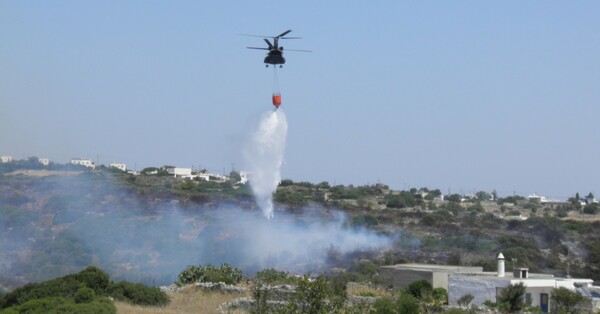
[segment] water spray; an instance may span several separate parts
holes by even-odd
[[[272,198],[275,191],[281,180],[280,169],[282,164],[286,138],[287,136],[287,121],[283,110],[275,110],[263,114],[257,129],[252,135],[247,145],[245,152],[246,162],[250,170],[250,184],[257,203],[261,209],[265,217],[269,219],[273,218],[273,203]]]

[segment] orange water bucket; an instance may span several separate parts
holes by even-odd
[[[278,93],[274,93],[272,97],[272,101],[274,106],[278,108],[281,104],[281,95]]]

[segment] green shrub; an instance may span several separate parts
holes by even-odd
[[[355,228],[364,227],[372,227],[377,225],[378,224],[377,220],[374,216],[370,215],[362,215],[358,216],[352,217],[351,222],[351,226]]]
[[[9,312],[15,311],[19,313],[115,313],[116,309],[110,300],[104,297],[108,292],[117,299],[140,305],[163,305],[169,302],[166,294],[157,288],[148,287],[141,284],[134,284],[126,282],[114,283],[109,283],[109,276],[101,270],[95,267],[89,267],[75,274],[65,276],[41,283],[32,283],[16,289],[0,298],[0,309],[5,309]]]
[[[361,275],[369,277],[369,278],[376,274],[378,270],[378,265],[373,262],[369,260],[365,259],[362,259],[354,264],[351,268],[350,270],[358,273]]]
[[[586,205],[583,209],[583,213],[587,214],[594,215],[600,212],[600,205],[596,204],[592,204],[590,205]]]
[[[289,296],[286,313],[313,313],[317,314],[324,313],[335,313],[344,306],[345,297],[336,294],[324,276],[319,276],[313,281],[309,280],[309,275],[305,275],[299,282],[294,293]]]
[[[552,312],[574,314],[580,312],[579,306],[587,299],[582,295],[575,291],[572,291],[563,287],[552,289],[551,298]]]
[[[224,263],[219,267],[211,266],[213,265],[201,266],[193,265],[188,267],[178,275],[176,283],[179,286],[199,282],[222,282],[228,284],[237,284],[244,280],[244,277],[241,270],[233,267],[226,263]]]
[[[333,276],[329,278],[329,284],[331,288],[333,295],[346,299],[347,297],[347,286],[349,279],[342,273]]]
[[[109,284],[109,275],[100,269],[96,267],[91,266],[86,268],[82,271],[76,274],[72,275],[77,282],[81,282],[87,287],[93,289],[96,294],[101,294],[105,291]]]
[[[420,313],[420,309],[418,300],[412,294],[408,293],[402,293],[398,299],[396,305],[397,313],[408,314],[418,314]]]
[[[418,299],[420,299],[428,295],[431,295],[433,289],[432,285],[427,281],[425,280],[419,280],[412,283],[406,288],[406,292]]]
[[[70,302],[66,299],[61,297],[46,297],[48,298],[33,299],[26,302],[14,308],[16,310],[20,313],[48,313],[55,309],[61,305]]]
[[[99,298],[93,301],[86,303],[74,303],[72,300],[60,297],[47,297],[49,298],[32,299],[20,305],[9,308],[2,311],[2,314],[24,313],[31,314],[112,314],[116,313],[116,308],[112,302],[106,298]]]
[[[396,309],[397,305],[391,297],[383,297],[378,299],[374,302],[372,307],[374,311],[374,313],[381,314],[393,314],[397,313]]]
[[[108,295],[117,300],[123,301],[138,305],[161,306],[168,304],[169,300],[168,296],[157,287],[149,287],[142,284],[136,284],[122,281],[124,282],[112,283],[110,284],[107,290]]]
[[[3,296],[0,300],[0,309],[22,304],[30,300],[52,297],[56,297],[73,298],[76,292],[82,287],[86,287],[92,289],[96,295],[104,295],[106,287],[108,286],[109,276],[101,270],[95,267],[89,267],[76,274],[69,275],[40,283],[32,283],[16,289],[10,293]]]
[[[272,291],[267,287],[261,281],[257,281],[252,287],[252,297],[254,302],[250,311],[251,314],[256,314],[269,313],[274,311],[268,303],[269,298],[271,297]]]
[[[279,284],[290,283],[294,281],[294,279],[289,277],[289,273],[282,271],[278,271],[272,268],[264,269],[255,274],[256,280],[266,284]]]
[[[515,285],[510,285],[502,290],[501,294],[498,299],[498,303],[500,308],[510,313],[514,313],[522,310],[525,306],[524,299],[525,291],[526,289],[523,283],[519,283]]]
[[[74,301],[77,303],[88,303],[94,300],[96,296],[95,291],[90,288],[86,287],[82,287],[75,293],[74,297]]]
[[[48,313],[55,314],[113,314],[117,313],[115,305],[111,301],[106,298],[99,298],[92,302],[79,304],[69,303],[62,305],[58,307],[54,310]]]

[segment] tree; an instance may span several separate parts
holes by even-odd
[[[586,196],[587,200],[592,201],[593,201],[594,197],[593,193],[591,192]]]
[[[526,288],[522,282],[515,285],[510,285],[503,290],[502,291],[500,296],[498,299],[498,303],[501,309],[509,313],[514,313],[519,311],[523,309],[525,305],[524,302],[524,297]]]
[[[492,199],[492,195],[484,191],[480,191],[476,193],[476,196],[477,200],[482,201],[487,201],[491,199]]]
[[[324,181],[316,185],[317,190],[328,189],[330,189],[330,186],[328,182]]]
[[[574,314],[580,312],[579,308],[586,299],[584,296],[576,292],[563,287],[561,287],[552,290],[551,296],[552,312]]]
[[[460,203],[462,198],[461,197],[459,194],[450,194],[446,199],[450,202]]]
[[[236,183],[241,181],[241,175],[237,172],[233,170],[232,170],[229,175],[230,180],[232,183]]]

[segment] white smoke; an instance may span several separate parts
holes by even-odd
[[[346,267],[357,254],[377,254],[395,247],[398,240],[396,234],[388,235],[354,226],[351,219],[341,212],[316,206],[290,212],[282,211],[273,219],[266,219],[250,208],[225,205],[215,207],[211,205],[179,202],[181,200],[157,192],[148,194],[123,187],[121,178],[114,183],[113,178],[98,174],[84,173],[78,176],[63,177],[55,176],[28,184],[24,189],[33,196],[28,202],[14,207],[0,207],[0,278],[23,278],[27,281],[49,280],[89,265],[95,265],[107,271],[114,280],[126,280],[156,285],[172,283],[186,266],[228,263],[250,274],[268,267],[296,273],[323,273],[334,267]],[[8,216],[15,219],[1,219]]]
[[[250,171],[250,184],[258,205],[262,209],[264,216],[270,219],[273,218],[273,207],[272,196],[276,189],[281,179],[280,170],[282,164],[286,138],[287,134],[287,121],[283,110],[273,110],[262,115],[259,125],[247,143],[244,152],[246,165]]]

